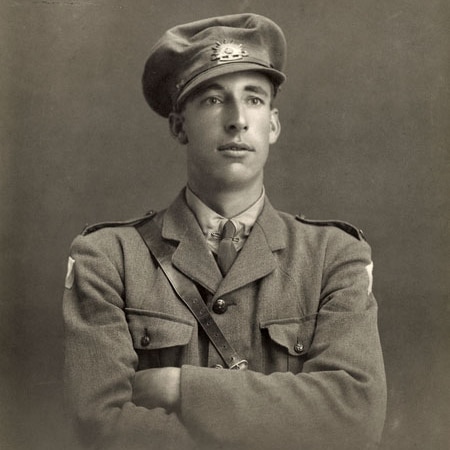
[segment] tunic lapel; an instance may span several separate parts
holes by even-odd
[[[172,204],[167,210],[163,219],[162,236],[163,238],[180,242],[172,257],[172,262],[175,267],[194,281],[198,283],[214,294],[222,280],[222,276],[214,258],[207,246],[205,238],[194,215],[185,202],[183,190]]]
[[[204,236],[194,215],[185,202],[184,189],[165,213],[162,226],[162,237],[179,243],[172,257],[172,262],[175,267],[191,279],[207,289],[217,297],[237,289],[265,276],[272,272],[277,266],[277,259],[273,252],[286,247],[285,237],[286,233],[285,226],[278,213],[266,197],[264,208],[257,220],[245,244],[227,275],[223,278],[212,253],[208,249]]]
[[[214,297],[218,297],[241,287],[265,276],[272,272],[277,266],[278,262],[274,252],[286,247],[285,237],[286,233],[285,226],[278,213],[272,206],[266,196],[264,208],[257,220],[245,244],[230,270],[220,285]]]

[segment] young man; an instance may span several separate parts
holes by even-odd
[[[275,210],[264,193],[263,173],[270,145],[276,142],[280,132],[278,113],[272,102],[284,78],[285,40],[280,28],[265,17],[247,14],[208,19],[171,28],[153,48],[143,75],[144,94],[152,109],[169,120],[171,132],[186,147],[188,184],[168,209],[130,223],[99,224],[85,230],[72,245],[64,302],[66,330],[66,390],[83,441],[94,448],[147,449],[374,449],[382,431],[385,411],[385,378],[377,328],[376,303],[372,293],[370,248],[359,231],[347,223],[307,221]]]

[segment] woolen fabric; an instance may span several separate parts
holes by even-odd
[[[369,245],[334,226],[318,226],[300,222],[290,215],[275,210],[267,199],[247,241],[227,275],[223,278],[196,220],[181,194],[170,207],[152,218],[161,229],[161,239],[168,240],[174,248],[173,265],[198,284],[209,307],[220,297],[229,306],[223,314],[212,314],[231,344],[249,363],[248,371],[232,371],[211,368],[222,361],[214,348],[208,343],[192,315],[175,294],[134,227],[105,228],[74,240],[70,256],[75,260],[73,285],[66,288],[63,305],[66,349],[65,378],[67,399],[80,436],[89,448],[140,450],[149,449],[308,449],[372,449],[380,438],[385,416],[386,392],[384,368],[377,327],[377,304],[372,294],[370,272],[371,254]],[[159,408],[150,410],[131,403],[135,371],[164,366],[181,366],[181,398],[179,411],[169,413]]]
[[[144,95],[150,107],[161,116],[166,117],[192,92],[201,84],[217,76],[242,71],[258,71],[267,75],[272,81],[275,89],[285,81],[283,71],[286,59],[286,42],[282,29],[271,20],[261,15],[245,13],[208,18],[176,26],[166,31],[151,50],[145,66],[142,81]]]

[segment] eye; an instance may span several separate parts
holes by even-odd
[[[208,96],[210,97],[206,97],[203,101],[204,104],[209,105],[216,105],[222,103],[222,101],[219,97],[215,96]]]
[[[253,106],[264,105],[265,103],[263,99],[259,97],[251,97],[248,99],[248,103]]]

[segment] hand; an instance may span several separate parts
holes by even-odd
[[[160,407],[164,408],[169,412],[173,411],[178,409],[180,398],[180,368],[174,367],[164,367],[166,368],[148,369],[136,372],[133,387],[133,402],[138,406],[142,406],[150,409]]]

